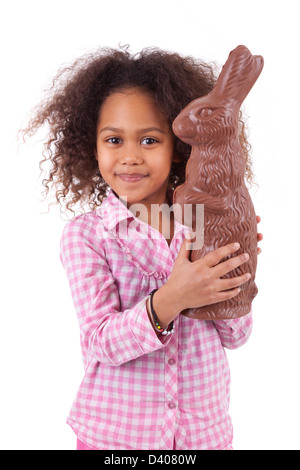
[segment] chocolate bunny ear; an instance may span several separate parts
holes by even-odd
[[[264,64],[263,57],[252,55],[248,48],[242,45],[241,45],[231,51],[227,60],[223,67],[216,84],[213,93],[224,99],[235,100],[240,105],[241,105],[259,76],[262,70]]]

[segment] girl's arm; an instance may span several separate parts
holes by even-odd
[[[249,280],[251,274],[248,273],[228,279],[222,279],[224,275],[233,270],[247,261],[249,256],[244,253],[223,262],[219,262],[239,249],[239,244],[230,244],[212,251],[199,260],[192,262],[188,259],[191,247],[191,241],[187,237],[182,244],[175,262],[170,276],[168,280],[153,296],[153,307],[159,320],[161,326],[164,328],[185,309],[205,306],[233,298],[240,292],[240,286]]]
[[[130,309],[120,311],[119,293],[114,279],[107,263],[100,239],[93,235],[93,221],[88,222],[85,217],[66,223],[60,242],[60,260],[66,272],[72,295],[74,305],[78,318],[81,336],[81,342],[86,363],[89,359],[90,355],[94,356],[98,361],[117,366],[163,347],[169,341],[170,337],[166,336],[158,338],[149,320],[146,305],[147,297]]]

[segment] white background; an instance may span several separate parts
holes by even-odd
[[[298,2],[270,0],[222,0],[211,2],[196,0],[106,1],[78,0],[24,1],[11,0],[2,4],[0,36],[1,52],[0,92],[1,114],[1,241],[0,412],[0,448],[11,450],[50,450],[75,448],[75,436],[65,421],[83,374],[79,343],[79,331],[67,280],[59,259],[59,239],[67,219],[61,218],[58,206],[52,206],[47,214],[49,200],[44,203],[41,196],[42,186],[38,164],[41,159],[42,143],[37,137],[21,147],[16,140],[17,131],[24,124],[28,112],[39,100],[60,65],[68,63],[78,56],[99,46],[118,47],[119,43],[131,45],[131,52],[137,52],[144,47],[153,46],[197,57],[223,65],[230,51],[240,44],[246,45],[252,53],[264,55],[265,68],[245,102],[244,109],[247,115],[257,185],[251,191],[257,214],[263,219],[259,227],[264,235],[257,273],[259,293],[254,302],[254,328],[249,342],[240,349],[228,352],[232,375],[231,411],[234,427],[234,446],[236,450],[282,450],[300,449],[299,306],[299,137],[299,65]]]

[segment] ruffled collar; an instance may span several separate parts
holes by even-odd
[[[128,259],[147,275],[153,275],[158,278],[167,278],[170,274],[179,248],[188,230],[188,228],[175,221],[174,232],[173,238],[170,246],[159,231],[137,218],[118,197],[111,189],[107,197],[103,202],[101,206],[97,209],[97,213],[100,217],[104,226],[113,236],[116,241],[126,254]],[[171,203],[172,200],[172,192],[168,192],[168,198]]]

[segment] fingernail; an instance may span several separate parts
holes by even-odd
[[[234,243],[234,248],[238,249],[240,246],[240,244],[238,243]]]

